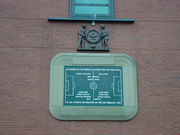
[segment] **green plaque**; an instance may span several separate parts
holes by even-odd
[[[134,60],[129,56],[125,54],[121,54],[87,53],[61,53],[52,58],[50,66],[50,77],[49,100],[49,106],[50,112],[56,119],[63,120],[128,120],[134,117],[138,109],[137,89],[136,70],[136,65]]]
[[[123,86],[122,67],[118,66],[64,66],[64,96],[64,105],[73,106],[122,106],[123,104]]]

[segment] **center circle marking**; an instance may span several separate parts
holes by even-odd
[[[90,84],[90,88],[93,90],[97,89],[98,86],[96,82],[91,82]]]

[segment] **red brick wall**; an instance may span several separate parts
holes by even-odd
[[[180,46],[180,0],[171,0],[115,0],[115,12],[116,18],[132,18],[136,19],[136,24],[125,24],[107,23],[105,24],[108,28],[110,32],[110,43],[111,53],[126,53],[132,56],[137,63],[138,74],[139,111],[137,115],[134,119],[125,122],[119,121],[59,121],[54,119],[49,113],[48,109],[49,67],[51,58],[58,53],[65,52],[76,52],[76,32],[82,23],[81,22],[75,23],[59,22],[61,23],[51,23],[47,21],[48,17],[68,17],[68,0],[0,0],[0,135],[176,135],[180,134],[179,130],[180,124]],[[88,22],[88,28],[92,27]],[[95,25],[98,29],[99,24]]]

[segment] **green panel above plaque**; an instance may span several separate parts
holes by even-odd
[[[57,55],[53,58],[51,62],[50,73],[50,83],[49,108],[52,115],[56,118],[62,120],[128,120],[135,116],[138,109],[137,92],[136,70],[136,66],[134,60],[129,56],[125,54],[105,54],[75,53],[62,53]]]

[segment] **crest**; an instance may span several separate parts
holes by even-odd
[[[105,25],[101,25],[100,27],[100,31],[94,30],[96,29],[91,29],[88,31],[86,31],[86,25],[84,24],[82,24],[81,28],[78,29],[78,39],[77,50],[80,51],[107,51],[111,50],[109,48],[109,32],[107,28],[106,29]]]

